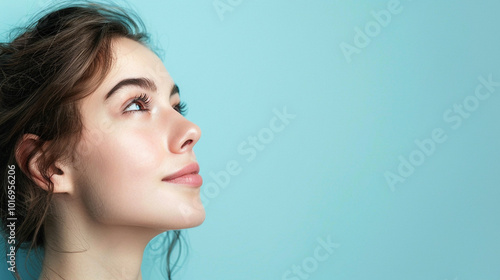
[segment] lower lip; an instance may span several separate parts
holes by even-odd
[[[201,186],[203,182],[202,177],[198,174],[188,174],[181,176],[168,180],[164,180],[164,182],[175,184],[180,184],[189,186],[194,187],[199,187]]]

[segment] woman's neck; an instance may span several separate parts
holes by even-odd
[[[103,279],[138,280],[142,279],[140,268],[144,250],[147,244],[158,232],[140,227],[114,226],[93,221],[75,209],[68,209],[64,212],[72,215],[64,214],[56,219],[49,219],[45,226],[45,235],[46,239],[44,260],[40,279],[69,279],[73,280],[88,279],[98,280]]]

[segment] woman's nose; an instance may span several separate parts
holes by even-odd
[[[195,124],[178,114],[176,118],[176,123],[171,132],[173,137],[170,137],[169,149],[174,153],[183,153],[192,149],[193,147],[201,137],[201,131],[199,127]]]

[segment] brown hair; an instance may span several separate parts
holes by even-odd
[[[53,188],[50,179],[52,168],[56,160],[73,160],[71,153],[81,135],[82,125],[77,102],[94,91],[104,78],[112,65],[111,40],[117,37],[126,37],[147,45],[148,39],[141,21],[130,16],[120,8],[83,2],[79,4],[63,7],[48,13],[26,28],[10,42],[0,44],[0,216],[4,233],[9,237],[8,218],[15,214],[16,221],[15,238],[15,251],[28,244],[29,250],[44,247],[44,221],[50,211]],[[16,161],[16,148],[25,133],[38,136],[36,145],[21,163]],[[38,167],[48,186],[48,191],[37,186],[31,178],[29,171],[28,164],[35,154],[40,155],[37,161]],[[15,191],[15,213],[9,213],[9,190]],[[166,263],[170,263],[171,250],[180,237],[177,230],[171,241]],[[9,170],[15,170],[15,180],[9,180]],[[16,270],[16,278],[21,279]],[[168,266],[169,279],[171,273]]]

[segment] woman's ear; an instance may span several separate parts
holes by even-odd
[[[59,161],[54,162],[48,169],[49,181],[44,177],[39,163],[40,157],[44,155],[42,150],[46,147],[46,143],[40,145],[38,136],[34,134],[24,134],[17,146],[15,155],[18,165],[24,173],[34,181],[38,186],[47,191],[49,191],[49,184],[52,183],[54,193],[70,193],[72,190],[72,186],[70,178],[70,171],[67,165]]]

